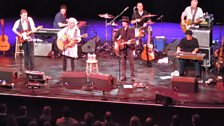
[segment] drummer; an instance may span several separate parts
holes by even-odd
[[[148,30],[148,42],[151,42],[151,27],[147,27],[149,23],[150,24],[151,23],[151,19],[149,13],[145,10],[144,9],[143,3],[139,2],[137,4],[137,10],[134,9],[136,9],[134,6],[133,11],[132,17],[131,24],[134,24],[136,29],[136,37],[144,37],[144,35],[142,35],[142,32],[144,32]],[[139,29],[141,33],[139,35]]]

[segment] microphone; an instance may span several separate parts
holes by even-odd
[[[134,6],[133,10],[136,10],[136,6]]]
[[[124,9],[125,12],[128,8],[129,10],[129,6],[128,6]]]
[[[162,19],[164,15],[161,15],[161,16],[156,19],[158,20]]]

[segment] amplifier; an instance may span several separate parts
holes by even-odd
[[[45,43],[41,42],[41,44],[39,41],[38,43],[34,43],[34,56],[51,56],[52,47],[52,43],[48,43],[44,42]]]
[[[154,47],[157,51],[164,52],[165,48],[166,40],[165,36],[156,36],[154,39],[153,43]]]
[[[193,34],[192,36],[198,39],[199,45],[201,47],[211,47],[212,43],[212,29],[210,28],[192,28],[189,30],[192,30]]]

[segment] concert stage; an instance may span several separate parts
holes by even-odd
[[[26,104],[32,109],[41,109],[41,106],[46,105],[54,106],[59,116],[60,114],[60,110],[64,105],[75,106],[75,109],[79,114],[87,111],[91,111],[99,115],[108,110],[114,111],[115,115],[120,115],[119,109],[126,111],[121,114],[126,121],[116,117],[115,118],[125,124],[130,116],[134,114],[138,115],[141,117],[146,117],[150,115],[157,118],[157,121],[163,124],[169,123],[169,118],[175,113],[180,113],[188,118],[189,118],[190,114],[197,113],[203,114],[205,120],[210,117],[210,113],[213,111],[217,111],[214,116],[215,117],[220,115],[224,107],[224,82],[218,82],[215,84],[206,84],[202,83],[198,85],[200,89],[195,93],[189,92],[185,93],[173,91],[170,75],[173,70],[173,65],[169,65],[164,63],[153,62],[153,67],[147,67],[146,63],[140,59],[135,59],[135,64],[136,78],[135,83],[141,83],[145,85],[145,87],[139,88],[130,88],[134,82],[130,81],[129,74],[127,74],[127,82],[117,83],[113,89],[109,91],[97,90],[98,89],[88,90],[83,90],[81,86],[80,87],[74,86],[77,83],[69,84],[63,84],[60,77],[62,72],[62,58],[40,57],[35,57],[35,69],[33,70],[44,72],[46,76],[52,77],[46,85],[42,84],[40,88],[26,88],[26,78],[22,77],[15,80],[15,87],[11,89],[3,87],[0,87],[1,101],[8,103],[11,108],[15,108],[15,106]],[[97,57],[100,73],[111,75],[117,79],[119,79],[119,62],[118,57],[113,56],[107,51],[97,52]],[[20,72],[21,62],[19,57],[16,58],[7,56],[0,56],[1,63],[0,67],[15,68]],[[85,71],[86,67],[86,57],[83,57],[75,61],[76,71]],[[208,77],[215,76],[210,73],[209,72]],[[190,77],[194,74],[190,71],[189,71]],[[159,116],[164,113],[164,118]],[[70,70],[70,64],[67,69]],[[128,68],[127,73],[129,73],[129,66]],[[168,100],[172,98],[172,102]],[[39,112],[35,112],[32,114],[36,114]],[[161,96],[156,98],[156,95]],[[77,116],[82,118],[82,115]],[[97,107],[98,112],[95,111]]]

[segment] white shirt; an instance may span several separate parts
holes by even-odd
[[[80,32],[79,28],[77,27],[73,27],[75,28],[70,29],[67,27],[66,27],[64,28],[60,31],[58,33],[58,39],[62,38],[63,35],[65,35],[70,39],[74,39],[78,40],[79,43],[81,41]],[[74,58],[78,58],[78,46],[76,43],[73,47],[69,48],[68,48],[64,51],[62,53],[63,55]]]
[[[28,22],[29,20],[30,26],[32,31],[35,30],[35,25],[33,19],[30,17],[28,17]],[[20,27],[19,26],[21,19],[18,19],[15,23],[12,30],[15,32],[16,31],[18,31],[16,30]],[[24,30],[28,30],[28,26],[27,22],[22,22],[23,31]]]
[[[195,10],[192,10],[191,6],[188,6],[184,11],[183,13],[182,11],[182,15],[186,16],[187,21],[188,19],[192,20],[193,18],[193,16],[195,12]],[[194,21],[196,21],[198,19],[203,17],[203,12],[201,8],[200,7],[196,7],[198,8],[196,13],[195,16]]]
[[[15,34],[17,32],[14,32],[18,30],[21,19],[18,19],[13,26],[12,30]],[[26,18],[28,19],[31,29],[31,31],[34,31],[35,29],[35,25],[33,19],[30,17]],[[28,22],[26,21],[22,21],[22,27],[24,31],[28,30]],[[32,41],[32,38],[29,36],[27,36],[27,39],[30,41]]]

